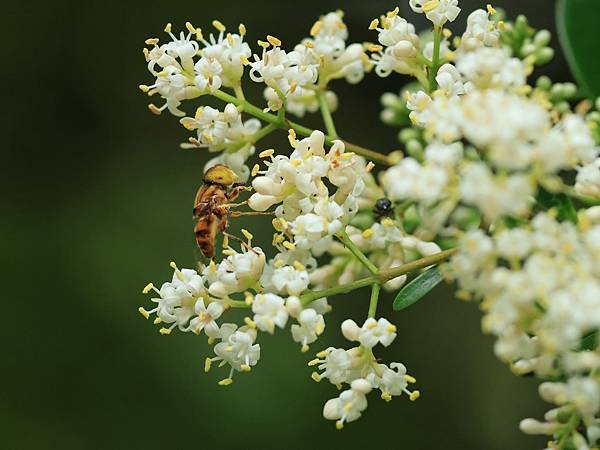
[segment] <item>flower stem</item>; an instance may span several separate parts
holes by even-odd
[[[377,274],[378,269],[358,247],[353,242],[345,230],[344,230],[337,237],[344,245],[372,274]]]
[[[377,273],[365,278],[357,280],[348,284],[311,292],[305,294],[300,297],[302,304],[306,305],[314,301],[324,297],[351,292],[360,288],[377,284],[381,285],[404,274],[426,267],[437,264],[447,259],[455,253],[458,249],[449,249],[430,256],[426,257],[395,267],[381,270]]]
[[[316,93],[317,98],[323,119],[327,132],[332,138],[336,139],[338,138],[338,134],[336,130],[332,115],[327,102],[324,90],[318,89]]]
[[[429,68],[429,93],[433,92],[437,87],[436,76],[439,68],[440,56],[440,52],[442,33],[442,27],[438,26],[434,26],[434,46],[431,64]]]
[[[370,301],[369,305],[368,316],[369,318],[373,318],[376,316],[376,312],[378,303],[379,295],[381,289],[381,285],[379,284],[373,284],[372,287]]]
[[[238,98],[220,90],[217,90],[211,94],[221,100],[242,107],[245,112],[258,118],[263,121],[285,130],[294,129],[298,135],[305,136],[309,136],[314,130],[301,125],[289,120],[284,117],[278,117],[275,115],[264,111],[260,108],[245,100]],[[346,141],[343,141],[347,150],[360,155],[377,163],[385,165],[392,165],[387,155],[363,147]],[[329,145],[337,138],[330,135],[326,135],[326,141]]]

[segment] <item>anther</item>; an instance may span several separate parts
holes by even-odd
[[[373,30],[377,28],[379,24],[379,20],[376,18],[371,21],[371,22],[368,29],[371,30]]]
[[[154,287],[153,283],[149,283],[142,289],[143,294],[146,294],[151,291]]]
[[[229,386],[233,382],[232,378],[226,378],[218,382],[218,385],[223,386]]]
[[[409,397],[410,401],[414,401],[418,399],[420,396],[420,391],[416,390],[412,392]]]
[[[205,372],[209,372],[212,364],[212,359],[208,357],[205,360],[204,366],[204,370]]]
[[[142,307],[139,307],[138,310],[142,316],[146,319],[148,319],[150,314],[149,312]]]
[[[274,149],[268,149],[259,153],[259,157],[261,158],[265,158],[269,157],[273,155],[275,151]]]
[[[281,46],[282,42],[277,38],[273,36],[269,35],[267,35],[267,41],[272,45],[275,47],[277,47]]]
[[[322,26],[322,22],[320,21],[316,21],[313,25],[310,30],[310,35],[312,36],[316,36],[319,32]]]
[[[316,372],[312,372],[311,377],[315,382],[320,382],[321,380],[321,376]]]
[[[212,23],[213,27],[217,29],[220,32],[224,32],[226,28],[219,20],[213,20]]]

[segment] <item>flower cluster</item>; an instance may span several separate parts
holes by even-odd
[[[217,153],[205,166],[227,165],[238,177],[229,183],[204,180],[211,195],[194,214],[200,225],[210,224],[213,242],[223,233],[222,252],[194,270],[174,267],[173,279],[157,289],[151,283],[143,291],[156,293],[153,310],[139,309],[146,319],[153,315],[163,335],[177,329],[207,336],[216,356],[206,358],[205,368],[229,365],[229,372],[218,384],[231,385],[235,372],[248,372],[260,360],[260,333],[272,334],[290,325],[290,335],[304,353],[322,336],[331,297],[370,286],[368,316],[361,326],[348,318],[340,330],[354,348],[327,348],[308,364],[316,367],[313,380],[327,379],[343,391],[324,405],[323,416],[340,428],[364,414],[369,393],[377,390],[385,401],[403,394],[416,401],[420,392],[407,389],[415,380],[401,363],[384,364],[373,352],[377,345],[392,346],[398,329],[376,313],[381,292],[400,290],[416,271],[438,265],[446,280],[457,284],[457,297],[481,302],[484,331],[496,336],[495,353],[518,375],[531,374],[541,378],[540,397],[555,405],[542,422],[529,418],[520,423],[523,431],[554,436],[550,448],[591,449],[600,443],[600,358],[598,336],[600,325],[600,213],[600,201],[600,101],[573,104],[577,89],[572,83],[555,83],[543,76],[532,82],[535,68],[551,59],[550,33],[533,29],[522,16],[511,22],[490,5],[469,14],[466,29],[454,34],[447,28],[461,12],[458,0],[409,0],[409,7],[432,22],[433,32],[420,35],[396,8],[371,21],[368,28],[376,34],[377,43],[351,44],[341,11],[325,14],[310,28],[310,34],[288,52],[277,38],[268,34],[256,54],[244,40],[245,26],[230,34],[218,20],[212,23],[219,33],[205,38],[200,30],[186,23],[187,32],[176,36],[167,25],[170,41],[160,46],[158,39],[149,39],[144,53],[155,82],[141,91],[164,98],[163,107],[149,106],[156,114],[168,108],[194,136],[184,145]],[[415,82],[382,97],[384,123],[402,128],[398,135],[403,150],[384,155],[339,137],[332,115],[339,101],[328,85],[337,78],[357,84],[372,67],[380,78],[395,73],[414,76]],[[242,229],[245,240],[226,234],[227,219],[242,215],[269,215],[273,232],[269,247],[252,245],[253,234]],[[289,146],[257,152],[260,160],[250,161],[260,140],[277,129],[287,132]],[[245,97],[242,87],[246,65],[249,80],[263,84],[266,107],[253,105]],[[221,110],[202,104],[192,118],[179,109],[183,101],[209,95],[226,103]],[[320,110],[325,131],[313,130],[289,120],[286,114],[300,116]],[[230,308],[248,311],[242,324],[224,322]],[[249,197],[237,204],[231,203],[241,189],[253,190]],[[239,252],[228,245],[231,239],[242,241]],[[233,187],[233,182],[248,183],[252,188]]]

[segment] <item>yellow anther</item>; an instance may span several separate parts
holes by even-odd
[[[148,319],[150,314],[149,312],[142,307],[139,307],[138,310],[142,316],[146,319]]]
[[[380,52],[384,49],[383,48],[381,45],[375,44],[368,44],[366,47],[368,51],[378,53],[376,52]]]
[[[367,326],[368,329],[372,329],[376,327],[377,327],[377,323],[374,319],[373,321],[369,321],[369,324]]]
[[[189,21],[185,23],[186,30],[187,29],[190,33],[194,34],[196,33],[196,29]]]
[[[301,352],[304,353],[308,352],[309,348],[310,347],[306,344],[303,344],[301,348]]]
[[[230,352],[234,351],[233,350],[233,346],[230,345],[226,347],[225,350],[225,351]]]
[[[275,230],[279,232],[280,232],[284,231],[287,227],[287,223],[284,219],[280,218],[276,218],[272,220],[272,224]]]
[[[396,326],[392,324],[391,324],[387,326],[387,331],[391,333],[395,333],[397,330]]]
[[[375,164],[371,161],[369,161],[366,166],[365,168],[366,172],[371,172],[375,166]]]
[[[302,161],[299,159],[292,159],[290,162],[293,166],[298,167],[302,164]]]
[[[162,319],[160,317],[156,317],[153,322],[154,325],[158,325],[158,324],[162,323]]]
[[[269,35],[267,35],[267,41],[272,45],[275,47],[277,47],[281,46],[282,42],[277,38],[273,36]]]
[[[505,31],[506,29],[506,25],[504,21],[498,21],[497,26],[500,31]]]
[[[269,157],[273,155],[275,151],[274,149],[268,149],[259,153],[259,157],[261,158],[265,158]]]
[[[247,30],[246,29],[245,25],[242,23],[240,23],[238,27],[239,34],[242,36],[244,36],[245,35]]]
[[[430,0],[425,3],[422,5],[423,12],[428,13],[432,11],[439,6],[439,0]]]
[[[288,93],[294,93],[296,90],[298,86],[298,83],[295,81],[293,81],[290,85],[289,90],[288,88]]]
[[[342,390],[342,386],[343,387],[341,383],[336,384],[336,387],[338,391]]]
[[[447,39],[449,39],[452,35],[452,31],[446,28],[444,28],[442,32],[443,36]]]
[[[233,382],[232,378],[226,378],[218,382],[218,385],[223,386],[229,386]]]
[[[256,324],[250,317],[245,317],[244,320],[245,324],[251,328],[256,328]]]
[[[308,41],[304,41],[305,48],[306,47],[310,49],[314,48],[314,43],[310,41],[306,40]]]
[[[399,8],[397,5],[395,8],[387,13],[387,17],[390,18],[392,18],[398,15],[399,13]]]
[[[172,24],[171,23],[167,23],[164,29],[165,32],[170,33],[172,28]]]
[[[316,358],[308,362],[308,366],[313,366],[318,365],[321,361],[320,359]]]
[[[260,169],[260,166],[257,164],[255,164],[252,169],[251,172],[251,176],[254,177],[257,175]]]
[[[250,63],[250,62],[247,56],[243,55],[240,56],[240,61],[241,61],[243,65],[249,65]]]
[[[319,32],[322,26],[322,22],[320,21],[316,21],[313,25],[310,30],[310,35],[312,36],[316,36]]]
[[[387,402],[391,401],[392,399],[391,393],[385,392],[381,394],[381,398]]]
[[[455,295],[457,299],[465,301],[470,301],[472,298],[471,293],[465,290],[464,290],[461,289],[456,291]]]
[[[329,352],[326,350],[324,350],[320,352],[315,355],[319,358],[323,358],[327,356]]]
[[[404,379],[409,383],[416,383],[417,379],[409,375],[404,375]]]
[[[148,107],[148,108],[153,114],[160,115],[162,111],[157,107],[153,104],[149,104]]]
[[[244,300],[246,304],[250,305],[253,303],[254,299],[253,295],[250,292],[246,291],[245,294],[245,300]]]
[[[245,236],[248,241],[252,240],[253,239],[253,235],[247,230],[245,229],[241,229],[241,233]]]
[[[242,364],[240,367],[242,371],[247,372],[251,371],[251,366],[246,364]]]
[[[284,240],[284,238],[283,236],[278,234],[274,234],[273,237],[273,245],[281,244]]]
[[[269,42],[261,41],[263,40],[258,40],[257,43],[259,46],[264,48],[265,49],[269,47]]]
[[[336,423],[336,429],[339,430],[343,429],[344,425],[342,421],[341,420],[337,420]]]
[[[377,28],[379,24],[379,19],[376,18],[371,21],[371,22],[368,29],[371,30],[373,30]]]
[[[495,8],[490,4],[487,4],[487,10],[490,15],[495,15],[497,12]]]
[[[381,221],[381,222],[384,227],[390,227],[394,226],[394,224],[393,220],[389,218],[386,218]]]
[[[214,261],[212,260],[211,260],[208,266],[209,271],[213,273],[217,271],[217,267]]]
[[[279,259],[274,262],[274,266],[276,269],[283,268],[281,267],[285,266],[285,262],[283,260]]]
[[[158,44],[159,40],[158,38],[148,38],[150,39],[146,39],[145,42],[146,45],[154,45]]]
[[[159,330],[159,331],[161,335],[167,335],[171,334],[171,331],[173,331],[169,328],[164,328],[164,327]]]
[[[151,291],[154,287],[153,283],[149,283],[142,289],[143,294],[146,294]]]
[[[223,254],[227,256],[232,256],[237,254],[237,253],[234,249],[230,248],[227,248],[222,251]]]
[[[294,261],[293,266],[299,271],[305,271],[306,269],[306,268],[303,264],[298,261]]]
[[[311,377],[314,381],[319,382],[321,381],[321,376],[316,372],[312,372]]]
[[[370,239],[374,234],[374,233],[373,229],[369,228],[362,232],[362,237],[365,239]]]
[[[141,84],[138,86],[141,91],[145,93],[149,92],[150,88],[146,85]]]
[[[348,159],[353,158],[356,154],[353,152],[346,152],[341,154],[341,159]]]
[[[412,392],[409,397],[410,401],[414,401],[418,399],[420,396],[420,391],[416,390]]]
[[[315,328],[315,332],[317,335],[321,335],[324,331],[325,327],[323,323],[319,323]]]
[[[296,133],[294,129],[289,129],[288,134],[288,140],[290,144],[294,149],[296,145]]]
[[[212,26],[220,32],[224,32],[226,29],[226,27],[218,20],[213,20],[212,22]]]
[[[226,249],[227,248],[229,247],[229,239],[228,235],[224,235],[222,247]]]
[[[209,372],[212,364],[212,362],[211,358],[207,357],[205,360],[204,366],[204,370],[205,372]]]
[[[289,250],[294,250],[296,245],[288,241],[284,241],[282,244],[283,246]]]
[[[234,44],[234,39],[232,34],[230,33],[228,33],[226,37],[227,41],[230,46],[233,46]]]

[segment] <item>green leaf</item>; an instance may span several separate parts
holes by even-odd
[[[578,223],[578,217],[576,209],[570,197],[564,194],[554,194],[549,192],[542,188],[540,188],[536,197],[537,202],[546,209],[550,209],[553,208],[557,210],[559,219],[565,221],[570,221],[574,223]]]
[[[581,343],[581,350],[587,350],[592,351],[596,349],[598,345],[598,331],[593,331],[585,336],[582,340]]]
[[[402,310],[412,305],[422,298],[443,280],[443,276],[439,268],[435,267],[426,271],[419,275],[410,282],[399,292],[394,301],[393,308],[396,312]]]
[[[598,58],[598,36],[597,29],[600,22],[600,9],[598,5],[598,0],[558,0],[556,4],[556,17],[559,39],[566,58],[574,77],[580,86],[582,92],[585,96],[592,97],[600,96],[600,58]]]

